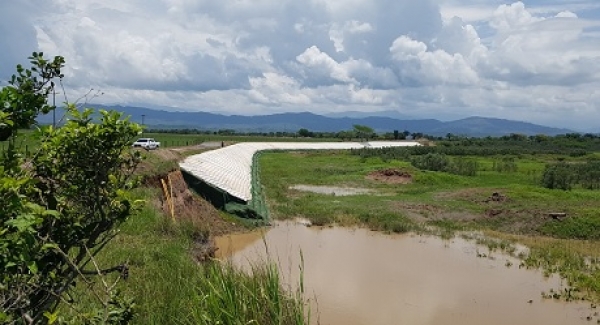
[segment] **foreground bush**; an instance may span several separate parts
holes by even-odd
[[[42,53],[35,53],[30,57],[31,69],[17,66],[17,72],[0,91],[0,127],[8,131],[8,147],[0,159],[0,270],[0,323],[35,324],[54,323],[62,319],[56,310],[60,304],[71,304],[70,290],[79,282],[88,283],[87,275],[102,276],[107,273],[118,271],[126,278],[127,264],[104,268],[96,263],[95,257],[116,234],[116,228],[134,212],[134,202],[129,197],[127,189],[132,185],[130,177],[140,157],[129,151],[130,140],[142,130],[138,125],[122,119],[119,113],[101,112],[100,123],[94,123],[91,117],[92,111],[79,112],[73,104],[66,108],[72,119],[59,129],[50,128],[44,131],[39,150],[28,161],[22,158],[16,141],[21,129],[34,126],[36,117],[56,108],[47,104],[47,97],[54,89],[54,78],[62,78],[63,57],[56,57],[51,61],[44,59]],[[131,301],[123,299],[109,284],[92,292],[101,307],[85,316],[86,323],[123,324],[132,318]]]

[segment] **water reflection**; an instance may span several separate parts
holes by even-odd
[[[265,243],[268,247],[270,257],[279,264],[286,283],[298,283],[301,250],[304,257],[305,287],[311,299],[313,315],[318,310],[320,324],[347,325],[407,324],[439,325],[443,324],[478,325],[590,324],[585,318],[594,314],[587,303],[569,304],[541,299],[541,292],[559,288],[561,282],[556,278],[544,279],[539,272],[519,269],[517,260],[498,253],[493,253],[494,259],[476,257],[478,248],[474,244],[458,238],[448,242],[437,238],[410,235],[396,236],[379,234],[363,229],[331,228],[320,229],[307,227],[291,222],[279,223],[268,231],[220,238],[217,243],[221,257],[227,257],[242,268],[266,258]],[[513,266],[507,267],[507,259]]]

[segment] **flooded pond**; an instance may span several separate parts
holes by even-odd
[[[598,319],[589,303],[566,303],[543,299],[540,293],[560,289],[561,281],[557,277],[545,279],[539,271],[520,269],[518,260],[499,253],[492,253],[493,259],[477,257],[477,252],[488,253],[486,248],[459,238],[448,241],[433,237],[410,235],[385,235],[362,229],[307,227],[294,222],[282,222],[265,231],[217,238],[220,258],[226,259],[243,268],[266,259],[266,245],[271,260],[278,264],[285,282],[293,286],[299,282],[300,251],[304,258],[304,277],[306,297],[311,301],[312,324],[353,325],[405,324],[410,325],[517,325],[590,324],[588,317],[595,323]]]

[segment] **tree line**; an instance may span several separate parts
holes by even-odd
[[[356,139],[367,135],[369,139],[380,140],[410,140],[424,139],[434,141],[443,146],[486,146],[490,144],[501,144],[507,146],[518,144],[527,144],[531,147],[544,147],[571,146],[575,148],[585,149],[591,144],[595,144],[595,148],[600,148],[600,134],[586,133],[569,133],[552,136],[542,134],[534,135],[528,135],[513,133],[501,136],[489,136],[481,137],[457,135],[449,133],[444,136],[436,136],[416,131],[401,130],[379,133],[374,131],[371,127],[364,125],[354,125],[352,129],[334,132],[314,131],[304,128],[294,131],[243,131],[232,129],[206,129],[184,128],[147,128],[145,132],[155,133],[193,134],[212,135],[228,135],[251,136],[278,137],[335,138],[342,140]]]

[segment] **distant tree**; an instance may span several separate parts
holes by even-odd
[[[219,129],[217,132],[218,135],[235,135],[236,133],[236,131],[232,129]]]
[[[502,137],[499,138],[504,141],[524,141],[529,139],[528,137],[522,134],[514,133],[510,133],[512,134],[500,136]]]
[[[411,135],[414,141],[415,140],[423,137],[423,133],[419,132],[415,132],[411,134]]]
[[[578,140],[582,140],[583,137],[582,136],[580,133],[568,133],[564,135],[566,136],[566,137],[570,139]]]
[[[546,135],[542,134],[538,134],[534,136],[530,136],[530,139],[538,143],[546,142],[550,140],[550,137]]]
[[[353,125],[353,131],[359,139],[363,139],[367,141],[370,139],[368,138],[373,138],[374,136],[374,130],[370,127],[364,125],[360,125],[357,124]]]
[[[351,141],[355,136],[354,132],[350,131],[341,131],[336,134],[336,137],[342,140],[343,141],[347,140]]]
[[[298,132],[298,135],[301,137],[313,137],[314,135],[314,133],[305,128],[301,128]]]

